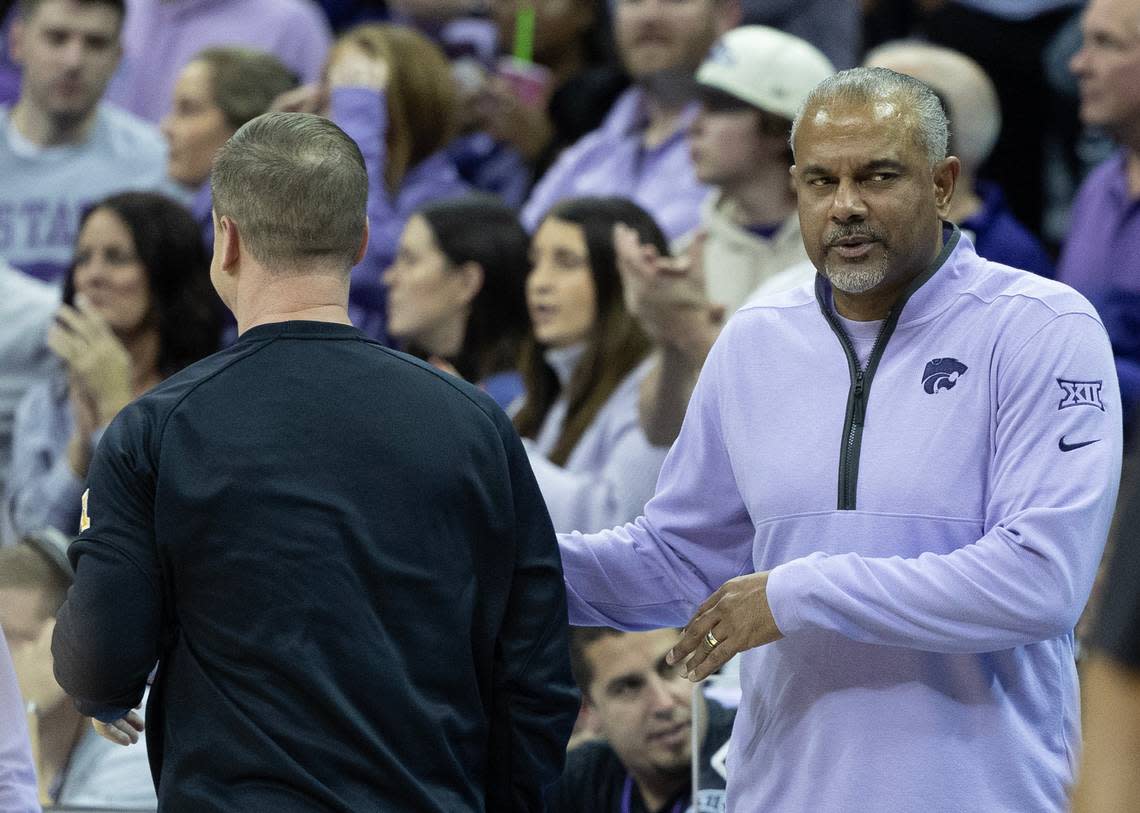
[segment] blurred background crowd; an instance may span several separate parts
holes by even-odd
[[[327,115],[358,143],[368,168],[371,243],[352,275],[349,313],[362,332],[482,386],[513,416],[558,531],[595,531],[634,519],[650,496],[707,352],[730,314],[750,299],[811,280],[788,176],[790,124],[809,89],[833,72],[867,63],[910,74],[931,85],[945,106],[962,172],[950,217],[985,257],[1070,284],[1097,305],[1112,339],[1126,410],[1140,394],[1140,0],[586,0],[0,0],[0,620],[26,704],[42,802],[146,808],[155,802],[143,748],[119,750],[97,739],[53,682],[50,631],[71,575],[63,549],[78,527],[84,476],[103,429],[126,403],[175,372],[234,340],[236,327],[209,284],[213,233],[209,176],[213,155],[242,124],[271,109]],[[687,690],[659,686],[667,635],[620,642],[614,634],[578,638],[574,665],[586,697],[581,736],[604,738],[610,751],[570,765],[566,782],[587,788],[604,757],[665,770],[677,756],[651,724],[663,706],[691,709]],[[618,697],[598,674],[621,653],[642,683]],[[730,675],[710,704],[711,729],[726,739],[733,689]],[[564,789],[564,810],[585,809],[571,792]]]

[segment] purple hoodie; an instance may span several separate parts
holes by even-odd
[[[39,811],[37,784],[31,756],[24,706],[5,639],[0,634],[0,809],[8,813],[31,813]]]
[[[560,536],[572,624],[640,628],[684,625],[708,594],[735,576],[769,570],[768,599],[783,640],[742,654],[743,697],[727,759],[729,812],[880,811],[1063,811],[1079,745],[1079,711],[1072,629],[1089,593],[1115,503],[1121,457],[1121,419],[1115,371],[1105,330],[1088,302],[1066,286],[979,258],[968,240],[953,228],[942,253],[881,327],[867,366],[855,361],[824,280],[750,304],[730,320],[704,366],[681,432],[641,519],[608,532]]]

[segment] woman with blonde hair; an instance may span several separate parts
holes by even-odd
[[[360,146],[370,181],[368,212],[371,231],[367,255],[353,271],[350,292],[350,314],[356,326],[372,336],[386,342],[386,298],[380,274],[392,264],[401,232],[410,216],[428,203],[465,194],[470,191],[444,149],[456,134],[456,93],[450,65],[438,46],[411,28],[381,24],[358,25],[340,37],[330,54],[326,77],[329,93],[329,116]]]
[[[213,237],[212,204],[209,175],[215,153],[243,124],[268,110],[275,99],[298,83],[291,71],[270,53],[238,46],[224,46],[204,49],[184,66],[175,84],[169,112],[161,121],[161,129],[168,145],[167,173],[172,180],[193,196],[189,208],[202,229],[203,240],[208,252],[212,250]]]

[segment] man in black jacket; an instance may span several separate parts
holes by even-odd
[[[216,237],[211,279],[236,316],[240,337],[234,346],[176,374],[122,411],[106,432],[90,469],[80,537],[71,548],[76,583],[59,615],[53,646],[58,680],[109,738],[130,741],[134,707],[158,661],[146,719],[151,762],[161,808],[168,811],[516,811],[540,809],[543,786],[557,778],[578,702],[569,671],[564,586],[553,530],[521,445],[504,413],[475,388],[369,340],[349,324],[346,308],[350,268],[362,257],[367,240],[365,165],[355,144],[332,123],[314,116],[284,113],[261,116],[240,129],[219,154],[212,177]]]

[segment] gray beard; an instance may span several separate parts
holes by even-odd
[[[887,275],[886,263],[880,263],[863,267],[859,266],[847,267],[836,269],[832,267],[830,263],[825,262],[825,276],[834,288],[849,294],[855,295],[864,293],[876,287],[882,283]]]

